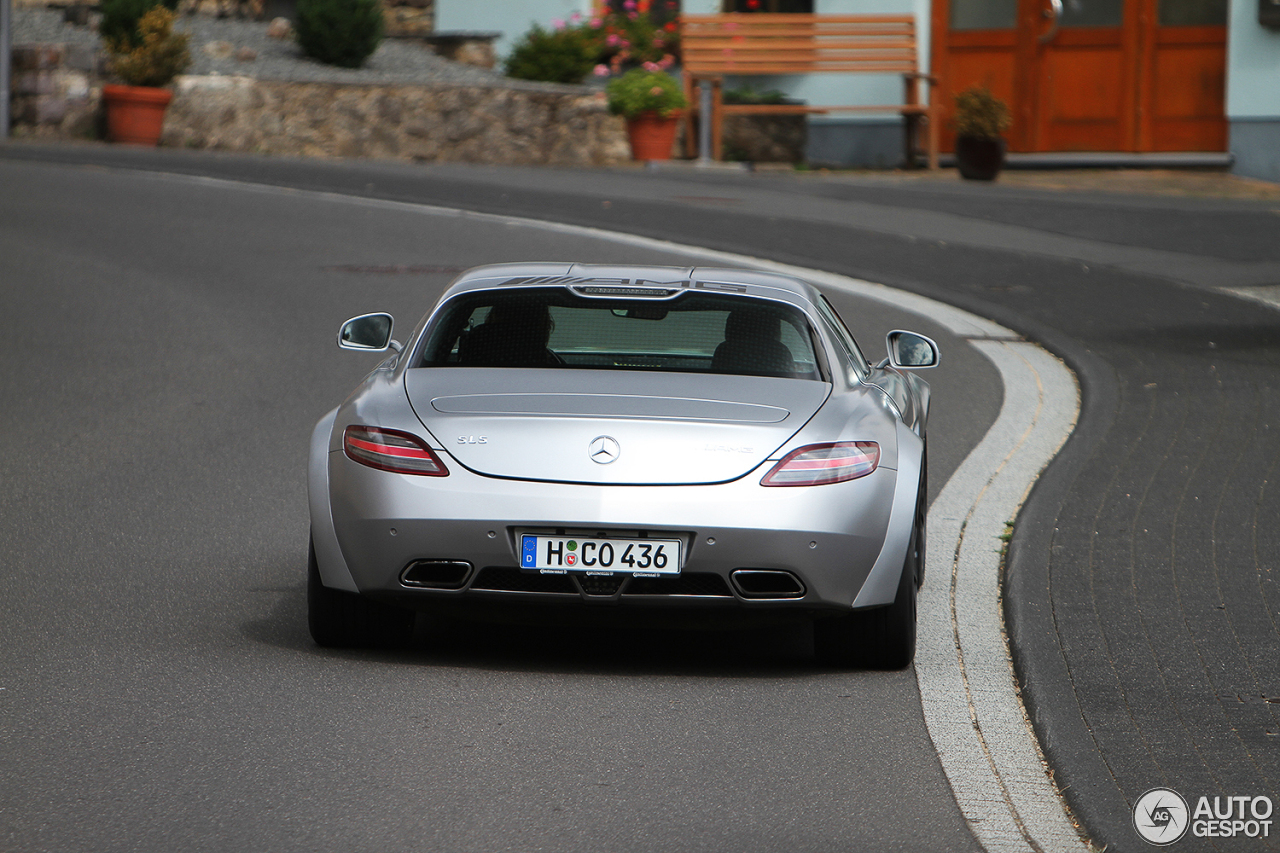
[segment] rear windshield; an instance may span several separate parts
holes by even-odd
[[[814,332],[802,311],[783,303],[725,294],[689,292],[670,300],[587,298],[561,287],[476,292],[455,297],[439,313],[428,330],[419,367],[521,367],[669,371],[751,375],[820,380],[822,376],[814,348]]]

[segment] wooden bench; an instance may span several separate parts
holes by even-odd
[[[912,15],[835,15],[730,13],[713,15],[680,15],[680,23],[685,93],[690,105],[685,144],[687,157],[695,154],[694,116],[699,112],[698,85],[706,81],[712,87],[711,149],[716,160],[722,159],[722,125],[725,114],[805,114],[894,112],[904,116],[906,124],[906,157],[909,165],[915,162],[920,123],[923,118],[927,131],[926,148],[929,168],[938,168],[938,128],[933,106],[921,102],[921,83],[934,84],[934,78],[918,71],[915,23]],[[903,74],[905,90],[902,103],[889,105],[821,106],[790,104],[725,104],[722,97],[724,76],[805,75],[817,73],[866,74]]]

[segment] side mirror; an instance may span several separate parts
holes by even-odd
[[[339,348],[351,350],[379,352],[392,349],[399,353],[401,345],[392,339],[393,317],[386,313],[374,313],[355,317],[345,322],[340,329],[337,342]]]
[[[939,364],[940,356],[936,343],[928,337],[909,331],[896,330],[890,332],[887,336],[888,362],[895,368],[916,369],[934,367]]]

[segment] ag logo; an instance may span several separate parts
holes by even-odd
[[[1168,845],[1180,840],[1185,834],[1189,825],[1189,813],[1186,801],[1176,792],[1167,788],[1155,788],[1142,795],[1135,805],[1133,818],[1135,829],[1144,840],[1155,845]]]

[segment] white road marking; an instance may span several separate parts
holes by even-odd
[[[998,368],[1004,385],[1004,402],[995,423],[945,486],[929,510],[927,578],[920,600],[920,632],[915,665],[927,726],[958,804],[975,836],[990,853],[1089,853],[1053,783],[1017,690],[1003,626],[1000,592],[1001,538],[1007,521],[1015,517],[1036,479],[1073,430],[1079,411],[1079,392],[1073,374],[1051,354],[992,321],[926,297],[823,271],[737,254],[601,229],[444,207],[286,188],[222,179],[151,172],[165,179],[275,194],[301,195],[365,207],[534,228],[682,255],[712,263],[780,272],[919,314],[964,337],[995,339],[970,342]]]

